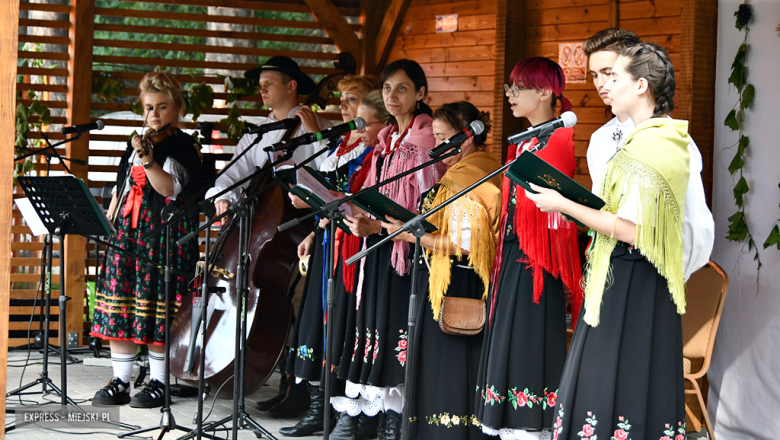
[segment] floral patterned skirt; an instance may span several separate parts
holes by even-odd
[[[101,339],[131,341],[140,344],[164,345],[165,335],[165,287],[163,270],[143,263],[130,256],[121,255],[112,249],[107,249],[101,266],[96,288],[96,302],[90,335]],[[117,234],[110,242],[116,246],[143,256],[162,265],[165,261],[165,245],[164,234],[145,240],[141,239],[140,235],[154,228],[146,196],[141,203],[137,229],[131,227],[131,216],[118,219]],[[177,269],[194,274],[194,270],[199,254],[197,240],[190,241],[181,246],[176,246],[175,241],[196,229],[197,224],[186,216],[179,224],[170,230],[171,244],[170,263]],[[190,280],[174,275],[170,293],[173,305],[171,319],[187,293]],[[169,202],[183,206],[181,199]]]
[[[686,439],[681,319],[671,298],[666,281],[638,251],[629,249],[626,245],[618,245],[613,252],[611,261],[614,280],[604,293],[599,325],[593,328],[581,320],[575,331],[562,379],[553,432],[553,439],[587,440],[604,439],[629,440],[682,440]],[[583,306],[580,317],[586,312]]]
[[[533,274],[527,264],[521,262],[525,257],[517,241],[505,241],[503,248],[503,266],[498,280],[492,322],[485,330],[477,382],[477,416],[483,426],[483,430],[493,435],[500,431],[514,430],[537,431],[549,428],[552,422],[559,384],[566,357],[566,336],[565,303],[562,281],[544,273],[544,289],[538,305],[533,302]],[[488,297],[488,314],[493,299]]]
[[[392,243],[383,246],[366,257],[362,287],[359,302],[356,295],[359,285],[355,287],[356,292],[351,300],[355,306],[344,320],[350,327],[344,345],[340,363],[339,378],[357,384],[370,385],[376,387],[395,387],[404,383],[405,377],[408,309],[411,275],[399,276],[391,266]],[[379,241],[381,237],[373,235],[367,238],[367,247],[371,246]]]
[[[461,440],[486,439],[480,428],[480,423],[475,414],[475,389],[483,334],[471,336],[452,336],[441,331],[438,321],[433,319],[431,304],[427,299],[428,295],[429,272],[426,264],[418,264],[418,310],[415,337],[414,383],[410,405],[410,439],[436,439]],[[453,265],[451,284],[446,296],[481,299],[484,291],[484,285],[474,270]]]

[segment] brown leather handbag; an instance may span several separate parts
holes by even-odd
[[[439,317],[439,322],[440,328],[444,333],[457,336],[462,335],[466,336],[479,334],[482,330],[484,326],[486,317],[486,305],[484,300],[458,297],[447,297],[443,297]]]

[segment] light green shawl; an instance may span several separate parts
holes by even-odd
[[[680,314],[685,313],[685,299],[682,226],[685,196],[689,179],[688,122],[664,117],[650,119],[639,124],[628,137],[624,146],[609,162],[602,185],[601,196],[607,204],[601,209],[615,214],[627,200],[627,192],[639,191],[637,195],[639,207],[634,245],[667,281],[671,296]],[[616,239],[597,233],[588,260],[588,268],[585,278],[584,321],[594,327],[598,325],[603,294],[611,280],[611,267],[610,256],[617,243]]]

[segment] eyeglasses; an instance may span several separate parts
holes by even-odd
[[[529,90],[529,88],[520,88],[520,87],[516,85],[512,85],[511,88],[508,84],[504,84],[504,88],[505,94],[509,94],[514,97],[515,97],[519,96],[520,92],[525,90]]]
[[[368,127],[375,124],[381,123],[383,122],[378,120],[368,123],[366,123],[364,127],[361,129],[355,131],[362,132],[368,129]]]

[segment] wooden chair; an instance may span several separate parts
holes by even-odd
[[[709,367],[714,344],[728,288],[728,275],[715,263],[711,261],[693,274],[686,284],[687,296],[687,311],[682,317],[684,367],[684,379],[693,386],[685,390],[686,395],[695,395],[699,403],[710,439],[715,440],[712,425],[708,415],[701,388],[700,382],[705,379]],[[693,412],[686,401],[686,412],[689,426],[699,433],[702,425],[701,421]]]

